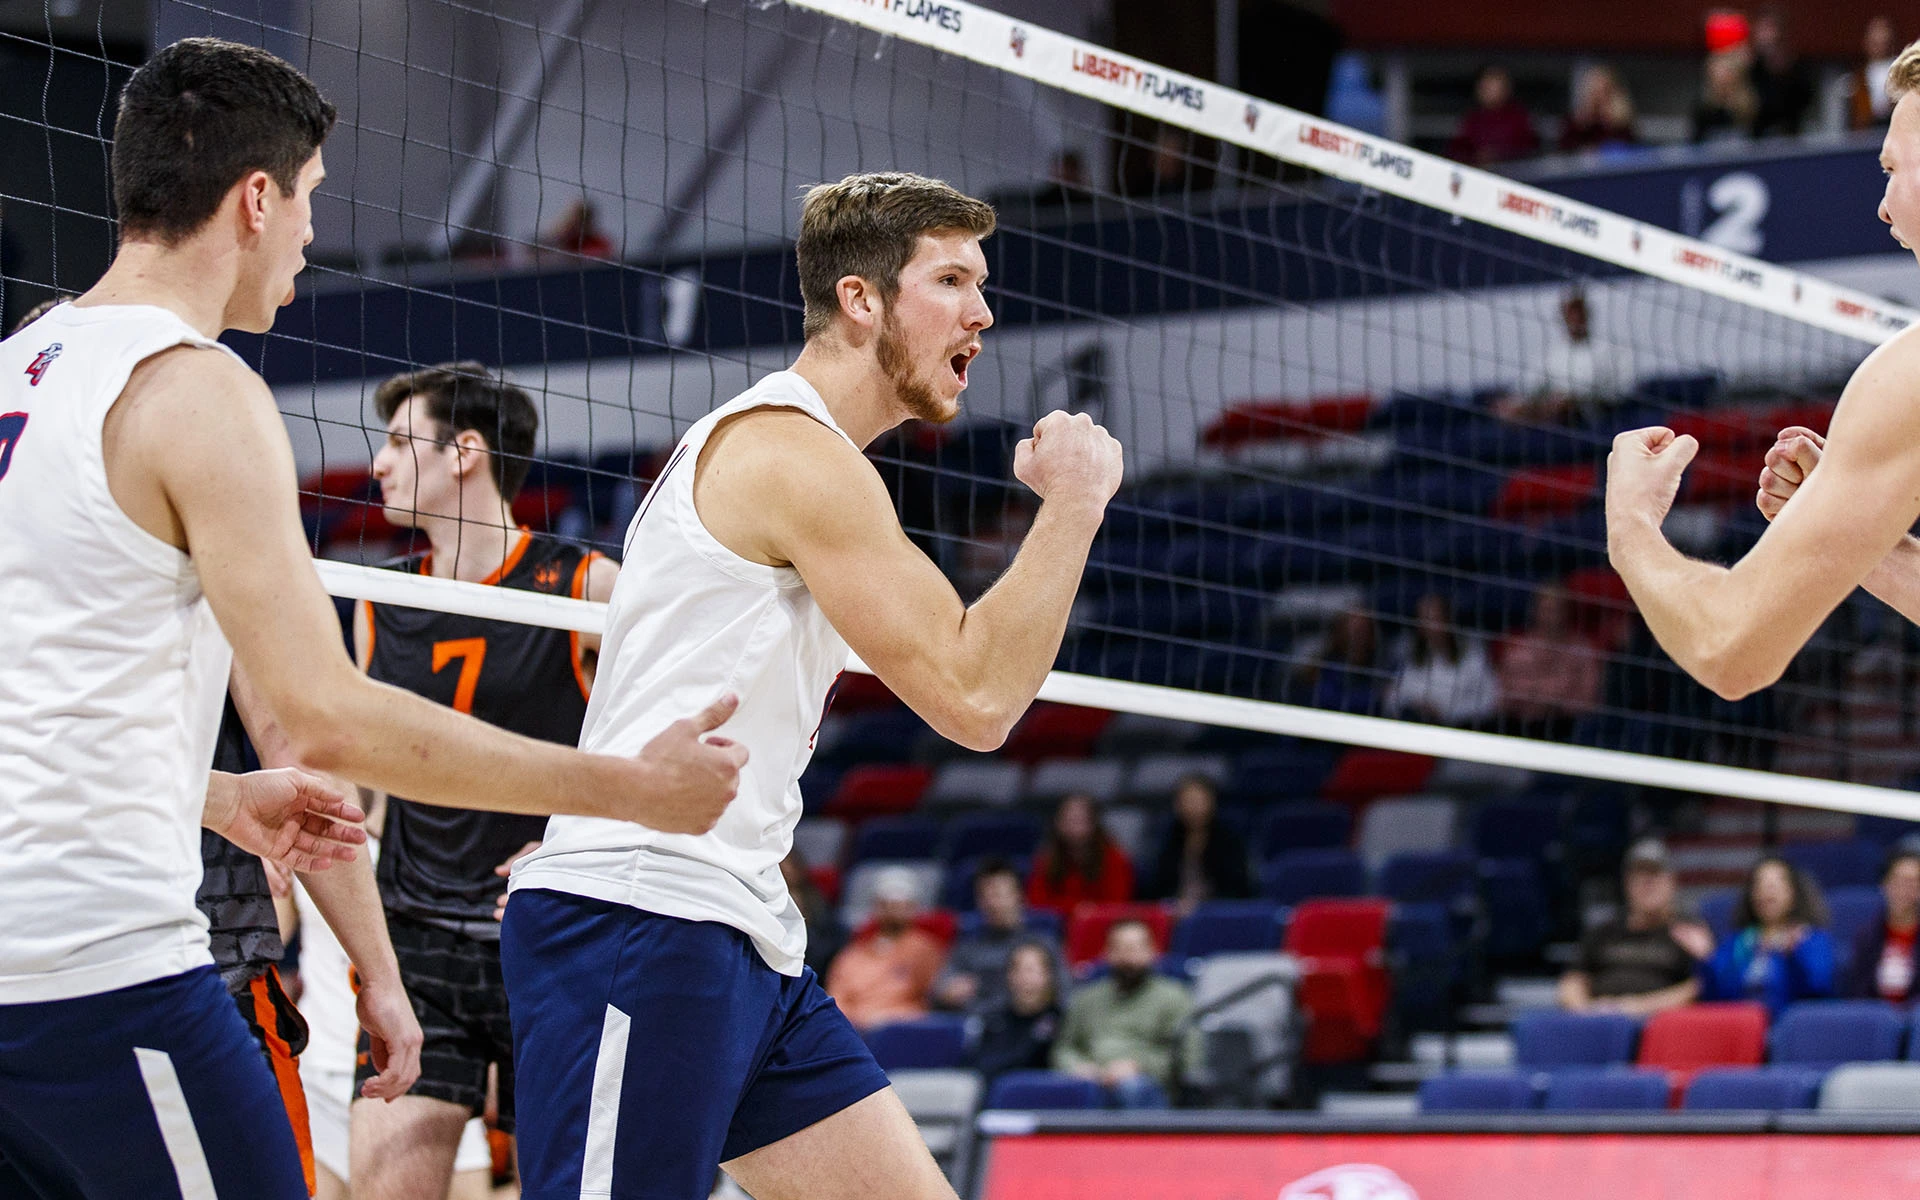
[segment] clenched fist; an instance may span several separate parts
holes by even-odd
[[[1667,427],[1650,427],[1622,433],[1615,438],[1607,466],[1605,505],[1609,532],[1617,531],[1637,521],[1647,521],[1657,528],[1663,522],[1676,496],[1683,472],[1698,452],[1699,442],[1690,435],[1677,436]]]
[[[1082,501],[1097,511],[1102,510],[1123,481],[1123,458],[1121,444],[1087,415],[1055,411],[1044,416],[1034,427],[1033,436],[1017,444],[1013,468],[1015,476],[1044,500]]]
[[[1780,431],[1775,444],[1766,454],[1755,503],[1769,522],[1775,518],[1820,462],[1824,451],[1824,438],[1810,429],[1799,426],[1791,426]]]

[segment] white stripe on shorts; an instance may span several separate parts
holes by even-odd
[[[205,1154],[170,1055],[160,1050],[136,1047],[134,1053],[184,1200],[218,1200]]]
[[[582,1200],[594,1200],[612,1193],[615,1145],[630,1028],[630,1017],[608,1004],[593,1079],[582,1167]]]

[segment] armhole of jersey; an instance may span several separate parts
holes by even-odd
[[[356,644],[355,648],[357,664],[365,675],[370,673],[376,630],[374,609],[371,601],[363,599],[357,604],[358,613],[364,617],[366,629],[366,645],[362,647]]]
[[[584,699],[590,699],[591,688],[584,671],[581,658],[581,633],[577,630],[569,630],[570,661],[575,678]],[[589,551],[578,564],[571,583],[570,596],[577,600],[586,599],[586,589],[592,564],[605,556],[596,551]]]

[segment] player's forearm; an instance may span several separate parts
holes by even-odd
[[[1863,587],[1871,594],[1899,612],[1910,621],[1920,624],[1920,541],[1907,534],[1863,581]]]
[[[996,748],[1036,695],[1056,659],[1074,599],[1078,593],[1091,541],[1099,527],[1104,510],[1085,503],[1044,502],[1012,565],[999,581],[966,611],[961,622],[959,652],[963,690],[981,740]]]
[[[353,862],[324,871],[300,874],[299,879],[361,977],[370,982],[399,981],[398,967],[387,928],[370,857],[363,850]]]
[[[1747,581],[1726,568],[1689,559],[1671,546],[1656,525],[1643,521],[1609,525],[1609,557],[1657,642],[1687,674],[1724,698],[1737,699],[1774,682],[1787,665],[1779,650],[1787,642],[1754,637],[1757,598],[1746,595]]]
[[[238,777],[227,772],[211,771],[202,812],[202,827],[223,836],[233,819],[238,807]]]

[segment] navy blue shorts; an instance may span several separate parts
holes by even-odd
[[[275,1078],[216,971],[210,966],[125,989],[62,1001],[0,1006],[0,1196],[68,1200],[301,1200],[307,1196],[301,1160]]]
[[[883,1089],[889,1083],[864,1043],[809,969],[793,978],[768,968],[746,935],[724,924],[682,920],[620,905],[539,889],[521,889],[507,906],[500,950],[513,1023],[518,1120],[517,1138],[523,1200],[705,1200],[719,1165],[804,1129]]]

